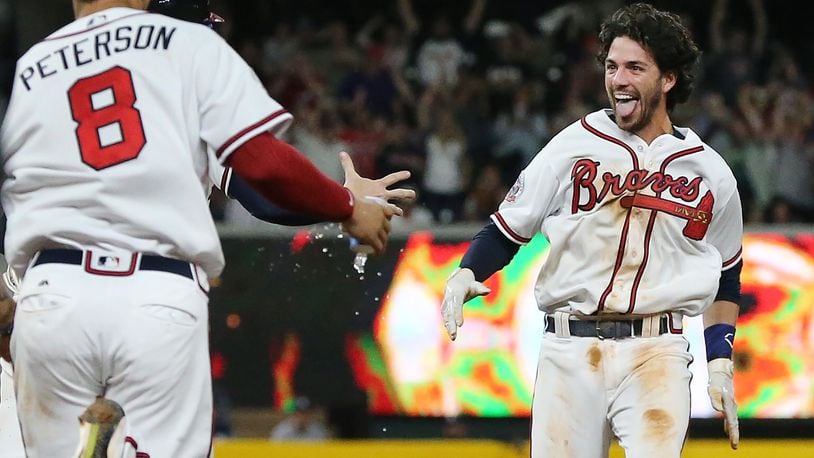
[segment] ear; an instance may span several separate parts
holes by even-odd
[[[665,94],[669,92],[675,85],[677,81],[677,77],[676,73],[671,71],[672,72],[664,72],[661,79],[662,83],[662,92]]]

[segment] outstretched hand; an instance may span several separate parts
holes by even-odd
[[[492,291],[482,283],[475,280],[474,273],[469,268],[460,268],[455,270],[446,283],[441,308],[442,319],[450,339],[454,341],[457,336],[458,328],[462,326],[464,322],[463,315],[463,304],[476,297],[486,295]]]
[[[737,413],[737,405],[735,401],[733,378],[734,369],[732,361],[727,358],[712,359],[708,364],[708,371],[709,377],[708,392],[713,408],[724,415],[724,428],[729,437],[730,443],[732,450],[737,449],[739,441],[739,425]]]
[[[377,197],[388,202],[395,201],[410,201],[415,199],[415,191],[402,188],[388,189],[390,186],[408,179],[411,175],[409,171],[400,171],[389,174],[384,177],[374,180],[360,176],[356,171],[352,160],[349,154],[345,152],[340,152],[340,162],[345,174],[345,181],[344,186],[351,190],[355,196],[368,196]],[[396,207],[399,210],[395,213],[400,216],[402,212],[400,208]]]

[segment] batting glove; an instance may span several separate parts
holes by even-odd
[[[718,358],[708,362],[708,371],[709,377],[708,392],[712,405],[715,410],[724,414],[724,430],[728,433],[730,442],[732,449],[737,449],[739,441],[739,428],[737,412],[737,406],[734,395],[733,375],[734,371],[733,362],[727,358]]]
[[[451,275],[447,281],[441,308],[442,317],[449,336],[454,341],[457,335],[457,328],[463,325],[463,304],[475,297],[486,295],[492,291],[483,284],[475,280],[474,273],[469,268],[458,268]]]

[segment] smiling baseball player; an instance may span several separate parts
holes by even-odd
[[[509,262],[518,249],[540,231],[550,242],[550,250],[534,291],[539,308],[545,312],[546,330],[542,340],[532,408],[531,457],[572,457],[606,458],[612,436],[617,438],[629,457],[679,457],[685,440],[690,412],[690,353],[682,332],[682,317],[703,314],[710,376],[709,393],[714,409],[722,411],[733,449],[739,439],[731,357],[740,292],[742,226],[741,207],[735,180],[725,161],[690,129],[673,126],[668,113],[690,95],[699,51],[677,16],[637,3],[617,11],[601,26],[599,59],[605,71],[605,87],[612,109],[590,113],[555,136],[524,170],[488,225],[475,237],[459,268],[447,281],[441,314],[450,337],[454,340],[463,321],[463,302],[490,292],[482,282]]]

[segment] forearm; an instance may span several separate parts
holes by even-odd
[[[342,221],[350,217],[353,212],[352,193],[323,174],[304,156],[290,145],[277,139],[269,133],[264,133],[248,141],[229,156],[227,165],[232,167],[249,185],[266,199],[283,208],[298,213],[327,221]]]
[[[703,317],[704,329],[716,324],[727,324],[735,327],[739,311],[739,305],[733,302],[724,300],[717,300],[703,313]]]
[[[510,240],[503,235],[494,223],[490,223],[481,230],[473,239],[472,243],[461,261],[460,267],[472,270],[477,281],[484,281],[493,274],[507,265],[519,250],[519,245]]]
[[[733,352],[736,330],[736,323],[740,306],[733,302],[724,300],[720,300],[715,302],[703,313],[704,333],[707,361],[723,358],[731,361]]]
[[[225,191],[228,196],[236,200],[251,214],[256,218],[269,223],[291,226],[302,226],[314,224],[324,221],[322,219],[298,213],[279,207],[265,198],[252,188],[249,183],[237,174],[232,172],[228,187]]]

